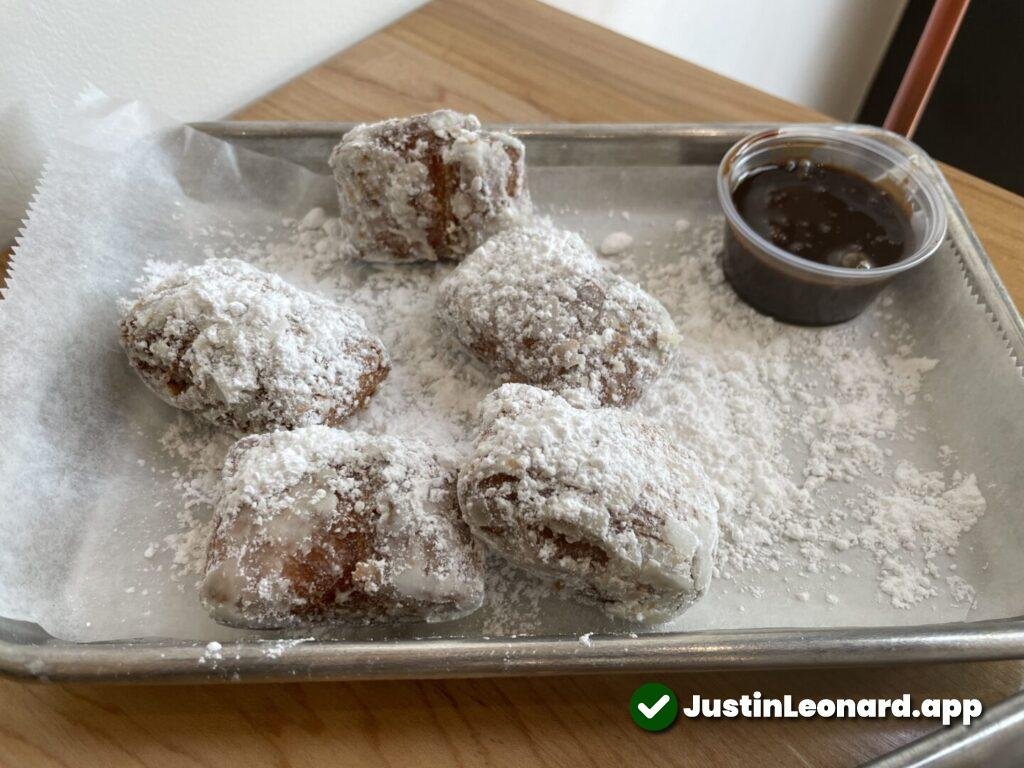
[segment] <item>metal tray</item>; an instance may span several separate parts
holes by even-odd
[[[206,650],[203,643],[153,639],[77,644],[55,639],[35,625],[0,618],[0,674],[41,680],[178,681],[415,678],[661,670],[849,666],[1024,658],[1024,617],[915,626],[827,629],[762,629],[652,633],[637,637],[596,635],[586,644],[573,637],[538,637],[503,639],[444,639],[355,642],[324,640],[292,644],[278,654],[267,654],[265,641],[226,642],[216,664],[199,664]],[[530,166],[605,165],[715,165],[729,146],[748,133],[768,125],[726,125],[508,126],[527,143]],[[934,164],[920,149],[898,136],[871,127],[849,126],[849,130],[869,134],[914,157],[940,184],[949,213],[949,235],[974,293],[988,310],[1017,361],[1024,361],[1024,323],[996,274],[949,187]],[[339,123],[203,123],[196,129],[264,154],[285,158],[321,172],[330,147],[350,125]]]
[[[985,766],[989,768],[1019,768],[1024,762],[1024,693],[1019,693],[991,707],[981,718],[968,725],[956,724],[936,731],[863,765],[862,768],[969,768],[973,766]]]

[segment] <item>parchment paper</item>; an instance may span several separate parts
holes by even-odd
[[[55,636],[75,640],[151,637],[226,639],[241,634],[215,625],[204,615],[191,582],[173,578],[167,552],[146,555],[150,543],[178,530],[172,510],[182,502],[172,474],[182,469],[157,441],[181,415],[148,393],[128,366],[117,341],[117,298],[127,295],[149,259],[195,263],[228,249],[234,232],[248,231],[281,238],[283,217],[300,217],[314,205],[335,208],[331,179],[288,162],[241,150],[158,115],[137,103],[118,102],[95,92],[87,96],[48,164],[15,258],[0,315],[0,616],[36,622]],[[1019,615],[1024,607],[1024,520],[1019,503],[1024,496],[1024,385],[1000,335],[966,286],[955,256],[947,246],[920,274],[891,290],[889,312],[912,319],[918,355],[940,359],[909,419],[924,429],[911,448],[924,467],[941,444],[953,446],[966,470],[976,473],[989,505],[983,520],[961,541],[957,571],[978,589],[978,601],[971,611],[937,599],[902,611],[880,602],[864,553],[849,553],[855,572],[828,587],[843,596],[841,605],[793,601],[787,573],[749,577],[762,590],[758,599],[736,587],[713,587],[709,597],[664,629],[787,626],[891,625]],[[711,168],[530,168],[534,200],[566,227],[582,230],[593,243],[623,224],[609,219],[608,209],[632,211],[632,230],[643,230],[653,254],[681,215],[695,222],[717,213]],[[626,630],[588,609],[554,598],[542,606],[543,623],[521,630],[544,635]],[[478,636],[489,626],[486,611],[461,622],[430,627],[360,630],[340,634],[357,637]],[[857,321],[868,329],[885,326],[885,314],[877,307]]]

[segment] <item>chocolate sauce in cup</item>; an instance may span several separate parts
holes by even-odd
[[[718,195],[727,219],[723,267],[726,277],[741,298],[756,309],[784,321],[812,325],[834,324],[853,318],[866,308],[879,291],[898,275],[922,263],[939,247],[946,231],[945,210],[931,180],[901,154],[882,143],[836,127],[794,126],[760,133],[745,138],[726,153],[718,172]]]

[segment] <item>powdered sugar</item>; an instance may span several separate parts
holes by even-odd
[[[243,438],[231,448],[225,460],[224,479],[202,592],[204,602],[219,621],[238,626],[271,628],[318,621],[441,621],[474,611],[483,601],[483,558],[456,509],[454,468],[442,465],[426,445],[418,441],[313,426]]]
[[[459,340],[506,379],[551,388],[561,392],[577,391],[597,404],[624,406],[632,404],[664,367],[679,339],[667,310],[636,285],[610,272],[577,233],[565,231],[544,221],[504,230],[470,255],[440,286],[438,309],[443,325]]]
[[[896,607],[907,607],[925,598],[938,595],[943,577],[955,601],[973,601],[973,591],[961,577],[943,576],[936,561],[939,554],[954,555],[960,536],[971,529],[985,510],[985,501],[972,474],[965,477],[956,471],[948,480],[940,471],[923,472],[904,461],[896,466],[893,489],[885,491],[870,490],[861,506],[854,509],[854,514],[862,523],[856,543],[871,552],[880,568],[880,588]]]
[[[909,464],[901,457],[920,433],[906,412],[937,363],[914,354],[913,339],[894,313],[885,315],[892,352],[865,342],[854,325],[812,330],[779,324],[742,305],[724,280],[716,258],[721,244],[721,222],[711,219],[676,228],[658,253],[636,249],[608,265],[641,285],[668,307],[683,339],[675,360],[636,406],[699,456],[718,498],[720,532],[716,571],[723,586],[735,582],[754,594],[749,575],[790,573],[792,594],[843,608],[847,603],[835,588],[808,590],[806,578],[818,574],[875,578],[880,599],[900,608],[940,596],[970,604],[974,591],[961,575],[944,571],[943,563],[986,506],[974,476],[955,473],[956,456],[948,446],[937,452],[934,466]],[[287,239],[270,245],[239,237],[237,254],[306,288],[350,303],[382,338],[393,356],[393,372],[366,410],[352,418],[350,426],[370,432],[417,436],[436,446],[466,452],[478,404],[498,380],[448,336],[433,317],[438,284],[452,269],[443,264],[370,268],[346,259],[337,219],[327,218],[318,230],[300,229],[295,222]],[[496,636],[544,627],[541,606],[550,589],[506,567],[488,570],[483,629]],[[709,605],[733,587],[712,585]],[[891,530],[901,531],[902,545],[890,547]],[[868,560],[847,558],[857,550]]]
[[[101,104],[89,126],[64,145],[46,178],[19,251],[20,265],[0,307],[4,440],[1,480],[5,493],[3,583],[4,616],[35,621],[59,638],[88,641],[152,636],[226,642],[242,634],[214,626],[198,603],[193,575],[168,583],[172,559],[161,542],[174,531],[181,503],[173,472],[183,484],[193,480],[185,461],[163,453],[155,440],[180,416],[142,387],[117,347],[115,305],[150,259],[197,264],[205,258],[237,256],[264,264],[294,285],[342,303],[354,293],[372,334],[409,335],[465,377],[429,376],[458,403],[480,400],[496,383],[491,374],[449,348],[426,311],[403,310],[403,327],[391,327],[387,320],[413,291],[389,293],[396,270],[365,270],[322,254],[346,244],[327,230],[338,225],[333,179],[282,160],[267,161],[243,146],[273,152],[320,170],[331,140],[320,134],[279,142],[233,137],[234,144],[162,121],[158,132],[136,130],[141,107],[109,109]],[[850,345],[889,354],[938,359],[910,405],[900,396],[894,439],[875,439],[883,458],[882,473],[853,482],[824,480],[812,497],[814,514],[846,514],[859,491],[869,485],[885,490],[898,461],[907,460],[921,471],[972,472],[989,508],[974,529],[961,536],[955,561],[941,552],[933,560],[942,574],[957,574],[977,589],[977,609],[953,606],[942,578],[938,595],[903,611],[876,600],[876,564],[861,547],[828,553],[843,566],[814,573],[791,539],[780,542],[788,563],[776,573],[757,566],[728,580],[713,580],[709,594],[673,626],[684,630],[770,626],[886,626],[1018,616],[1023,526],[1016,511],[1024,490],[1019,458],[1022,443],[1020,347],[1007,306],[1000,304],[967,231],[956,225],[928,266],[899,281],[851,328]],[[713,167],[620,165],[620,148],[650,158],[645,141],[616,143],[614,155],[600,156],[611,144],[567,137],[531,145],[530,190],[546,211],[558,206],[557,223],[596,244],[609,232],[625,228],[635,236],[634,253],[612,261],[611,268],[630,270],[630,260],[657,262],[693,258],[693,246],[673,233],[673,222],[684,216],[699,232],[715,212]],[[521,574],[489,573],[487,606],[455,625],[422,625],[331,633],[335,636],[382,640],[422,636],[455,638],[527,631],[570,638],[610,628],[594,610],[562,600],[516,594]],[[387,385],[367,431],[414,432],[441,446],[450,432],[463,441],[453,407],[430,395],[405,415],[407,402]],[[782,437],[793,480],[802,483],[806,457],[803,437]],[[321,228],[298,231],[297,226],[315,206],[328,216]],[[417,263],[408,272],[426,269],[428,290],[446,271]],[[646,291],[670,299],[674,292],[641,275]],[[381,295],[368,297],[362,285],[376,272]],[[797,370],[821,363],[814,355],[787,361]],[[657,155],[672,164],[681,156],[662,142]],[[915,336],[889,340],[906,318]],[[419,350],[404,353],[413,380]],[[808,603],[789,599],[790,590],[808,591]],[[787,422],[800,416],[803,404],[795,400]],[[270,265],[271,242],[278,245],[278,267]],[[1000,323],[1018,355],[1010,357]],[[826,604],[826,593],[842,598],[837,607]],[[95,151],[103,136],[117,144]],[[953,448],[934,461],[940,443]],[[667,281],[683,279],[669,268]]]
[[[633,237],[626,232],[618,231],[608,234],[601,242],[599,248],[600,253],[605,256],[612,256],[617,255],[629,249],[633,243]]]
[[[892,383],[895,389],[902,395],[908,404],[913,403],[921,384],[923,375],[935,368],[939,361],[920,357],[903,357],[899,355],[890,355],[886,359],[893,376]]]
[[[477,537],[521,566],[559,579],[613,616],[623,616],[635,621],[651,621],[673,617],[704,594],[710,581],[717,530],[717,502],[697,457],[639,414],[614,407],[591,410],[574,407],[556,394],[531,386],[508,384],[491,393],[482,404],[479,436],[459,475],[459,500],[464,517]]]
[[[893,447],[914,435],[903,423],[902,402],[912,402],[925,373],[939,362],[910,357],[905,330],[894,320],[891,335],[902,342],[896,355],[884,356],[858,341],[853,325],[814,330],[780,324],[745,307],[725,282],[717,258],[721,243],[721,224],[715,221],[682,234],[679,260],[669,264],[637,258],[624,265],[628,274],[649,285],[673,312],[684,340],[673,369],[660,379],[639,407],[652,414],[700,456],[719,494],[721,535],[716,567],[725,580],[744,572],[792,570],[815,573],[837,567],[837,554],[853,547],[865,549],[878,564],[879,591],[899,608],[937,594],[940,580],[933,560],[938,551],[950,550],[984,511],[985,503],[972,476],[927,472],[893,460]],[[802,468],[789,459],[795,448],[806,457]],[[903,540],[894,547],[890,535],[901,531]],[[823,506],[820,500],[826,491],[832,498]]]
[[[341,216],[358,256],[373,262],[461,259],[509,221],[530,211],[530,199],[525,180],[523,143],[508,134],[483,130],[477,117],[442,109],[429,114],[360,125],[348,132],[331,154],[330,161],[338,187]]]
[[[297,289],[275,275],[268,274],[236,259],[211,259],[200,265],[171,272],[147,283],[139,299],[124,305],[121,324],[122,342],[134,367],[153,392],[170,404],[198,414],[213,423],[247,432],[306,424],[339,423],[361,406],[388,372],[388,356],[379,341],[368,334],[363,320],[353,311]]]

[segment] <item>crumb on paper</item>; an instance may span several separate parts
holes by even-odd
[[[617,255],[625,251],[631,247],[633,243],[633,237],[626,232],[618,231],[609,234],[603,238],[599,248],[600,253],[605,256],[612,256]]]

